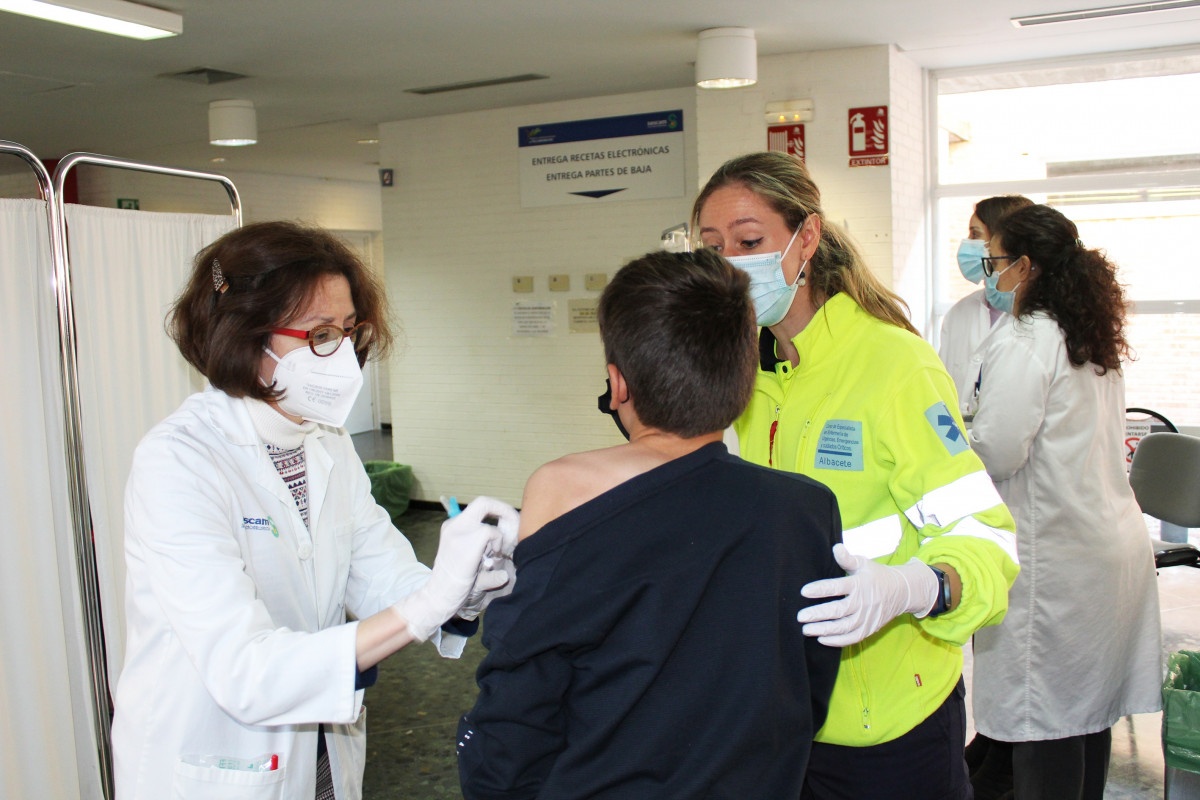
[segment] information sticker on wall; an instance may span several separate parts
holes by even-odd
[[[552,336],[554,328],[554,303],[543,301],[513,302],[512,313],[512,335],[525,337],[534,336]]]
[[[848,109],[849,167],[876,166],[887,165],[889,148],[888,136],[888,106],[883,106]]]
[[[590,298],[570,299],[568,303],[569,333],[582,333],[593,334],[599,332],[598,319],[598,308],[599,300],[596,296]]]
[[[803,160],[805,159],[805,126],[801,124],[788,124],[784,125],[768,125],[768,150],[778,152],[785,152],[796,156]]]

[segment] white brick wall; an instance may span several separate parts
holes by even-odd
[[[382,228],[380,187],[374,183],[329,180],[256,173],[223,173],[234,182],[241,200],[244,222],[284,219],[296,220],[338,230],[378,231]],[[173,212],[227,214],[230,208],[224,188],[217,182],[180,178],[126,170],[83,165],[79,168],[79,196],[82,203],[115,208],[117,198],[135,198],[139,200],[140,210]]]
[[[520,205],[517,141],[518,126],[683,108],[688,187],[696,185],[694,90],[690,89],[614,96],[381,124],[381,166],[395,168],[395,187],[383,190],[384,250],[392,306],[406,333],[404,346],[390,364],[395,460],[415,466],[414,498],[428,500],[451,493],[466,501],[484,493],[518,504],[526,478],[537,466],[564,454],[622,442],[612,422],[596,410],[596,397],[604,390],[604,361],[598,335],[568,333],[567,300],[597,297],[583,287],[584,273],[601,272],[611,276],[623,263],[658,247],[660,231],[687,219],[692,191],[677,198],[524,209]],[[555,301],[555,334],[547,338],[511,337],[512,304],[519,300]],[[514,275],[534,276],[533,294],[513,294],[510,283]],[[549,292],[548,275],[569,274],[570,292]]]
[[[725,160],[737,154],[766,149],[765,103],[795,99],[813,99],[814,119],[806,124],[806,163],[820,190],[827,219],[845,227],[860,246],[869,266],[886,285],[892,286],[892,239],[891,184],[889,167],[849,168],[847,117],[848,108],[890,104],[890,54],[887,45],[760,57],[758,82],[753,89],[722,92],[697,90],[701,125],[699,146],[701,183]]]
[[[379,232],[382,226],[380,188],[376,183],[329,180],[245,172],[227,172],[239,192],[245,222],[281,219],[297,220],[337,230]],[[225,190],[219,183],[82,164],[76,168],[80,202],[115,209],[117,198],[137,198],[143,211],[228,214],[230,207]],[[11,155],[3,166],[12,172],[0,175],[0,197],[37,197],[37,185],[32,172]]]
[[[890,53],[890,150],[893,287],[908,303],[914,325],[924,333],[929,326],[929,316],[932,312],[932,292],[927,278],[928,244],[926,216],[927,188],[926,85],[923,71],[916,63],[893,47]]]

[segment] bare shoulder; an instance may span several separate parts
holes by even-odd
[[[624,469],[623,446],[567,455],[539,467],[527,481],[522,502],[519,538],[523,539],[532,534],[549,522],[607,491],[627,479],[628,469]]]

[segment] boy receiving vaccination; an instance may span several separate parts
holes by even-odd
[[[489,651],[477,674],[480,692],[476,705],[459,723],[459,775],[465,798],[779,798],[799,796],[814,733],[824,721],[840,652],[803,635],[795,615],[810,603],[799,590],[811,580],[843,576],[830,551],[840,539],[840,519],[833,493],[810,479],[749,464],[727,452],[721,434],[749,401],[758,358],[755,318],[746,275],[709,250],[694,253],[650,253],[619,270],[600,298],[599,317],[614,410],[629,433],[629,444],[566,456],[539,468],[526,484],[516,561],[518,579],[512,594],[490,605],[483,640]]]

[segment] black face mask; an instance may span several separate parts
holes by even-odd
[[[627,441],[630,439],[630,435],[623,425],[617,412],[611,408],[612,394],[611,381],[606,379],[606,392],[598,397],[598,407],[601,412],[612,417],[618,429]]]

